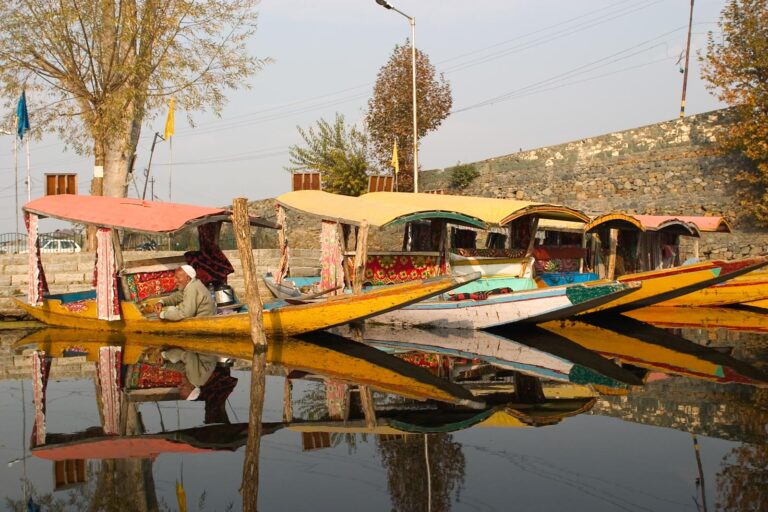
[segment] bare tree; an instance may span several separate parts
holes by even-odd
[[[59,0],[7,0],[0,4],[0,87],[8,105],[26,88],[30,97],[34,127],[56,133],[80,154],[92,154],[96,164],[104,167],[103,188],[97,179],[91,193],[119,197],[126,195],[129,167],[135,153],[143,122],[165,108],[169,97],[174,97],[177,105],[187,112],[209,108],[218,113],[224,104],[226,90],[247,86],[246,79],[267,62],[248,55],[246,43],[257,27],[256,0]]]

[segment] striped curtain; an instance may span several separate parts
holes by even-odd
[[[48,288],[43,269],[41,260],[38,233],[38,224],[39,220],[37,215],[25,212],[24,219],[28,234],[27,246],[28,258],[28,291],[27,295],[29,304],[34,306],[42,304],[43,295],[48,292]]]
[[[121,320],[118,290],[116,259],[113,243],[112,230],[107,228],[99,228],[96,233],[97,243],[96,265],[95,270],[97,310],[99,319],[110,321]]]
[[[344,281],[344,275],[342,265],[342,252],[341,241],[339,231],[339,224],[335,222],[323,221],[321,231],[321,263],[320,290],[325,290],[337,287],[342,287],[332,294],[337,295],[343,293]]]

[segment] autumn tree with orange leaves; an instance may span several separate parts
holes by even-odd
[[[374,88],[373,97],[369,100],[366,121],[373,156],[382,169],[391,169],[393,145],[397,140],[399,162],[398,191],[413,191],[413,185],[412,60],[410,43],[406,42],[403,46],[396,45],[390,60],[380,69]],[[449,114],[452,106],[452,98],[450,86],[442,75],[438,76],[427,55],[416,49],[417,128],[419,141],[428,133],[436,129]]]
[[[702,75],[711,91],[722,101],[733,107],[735,119],[727,128],[722,144],[724,150],[739,152],[749,159],[753,165],[751,170],[741,173],[740,178],[747,186],[743,191],[743,202],[762,223],[768,224],[768,0],[731,0],[724,9],[718,22],[720,34],[709,32],[706,52],[698,57],[702,65]]]

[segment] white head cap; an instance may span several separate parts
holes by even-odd
[[[194,279],[196,276],[196,272],[192,266],[188,265],[184,264],[186,265],[181,265],[180,267],[190,278]]]

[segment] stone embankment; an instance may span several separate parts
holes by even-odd
[[[43,254],[42,258],[51,294],[91,289],[94,264],[94,253],[83,252],[75,254]],[[27,257],[24,253],[16,255],[0,255],[0,316],[14,318],[21,315],[21,310],[15,306],[12,296],[26,294],[27,280]],[[319,249],[291,249],[289,264],[293,276],[308,276],[319,275]],[[261,274],[275,270],[279,262],[279,251],[275,249],[254,249],[254,256],[258,273]],[[244,295],[244,282],[238,251],[224,251],[235,270],[228,281],[238,295]],[[123,254],[126,261],[145,259],[151,257],[178,256],[184,253],[178,252],[153,251],[155,252],[127,252]]]
[[[721,110],[617,132],[492,158],[473,163],[480,175],[462,190],[450,189],[451,168],[433,170],[420,173],[421,190],[467,195],[508,198],[562,204],[596,214],[614,211],[643,214],[672,215],[718,215],[726,217],[734,226],[735,234],[704,236],[700,248],[703,257],[727,258],[768,252],[768,230],[756,225],[741,203],[740,193],[745,185],[737,176],[750,169],[750,164],[739,155],[722,153],[717,145],[723,129],[732,121],[728,110]]]

